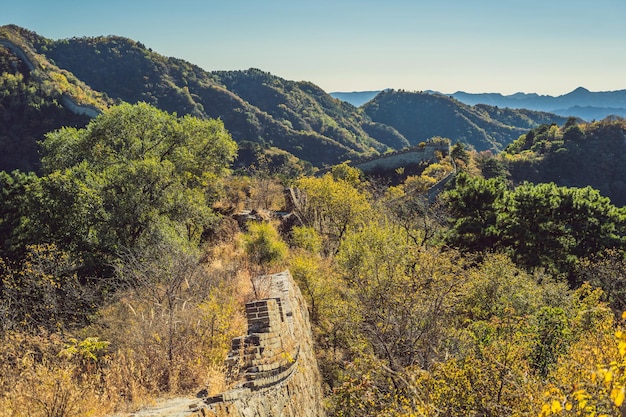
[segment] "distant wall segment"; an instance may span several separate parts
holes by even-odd
[[[450,150],[449,143],[428,142],[420,146],[416,146],[400,151],[360,161],[354,161],[351,165],[366,173],[377,171],[389,171],[412,164],[416,164],[425,161],[430,161],[435,159],[437,150],[445,154],[449,154]]]
[[[73,113],[79,115],[85,115],[92,118],[97,117],[102,111],[95,106],[78,104],[72,97],[66,94],[63,94],[59,101],[61,105]],[[36,70],[37,66],[33,60],[32,61],[24,49],[7,39],[0,38],[0,45],[8,49],[24,62],[30,71]]]
[[[64,95],[60,98],[60,103],[66,108],[73,113],[79,115],[85,115],[91,118],[94,118],[101,114],[101,110],[94,106],[88,105],[81,105],[77,103],[68,95]]]
[[[25,63],[29,70],[29,71],[33,71],[36,67],[34,63],[31,60],[23,49],[7,39],[0,38],[0,45],[8,49],[16,55]]]

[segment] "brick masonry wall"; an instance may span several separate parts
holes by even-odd
[[[448,144],[427,144],[422,147],[412,148],[387,155],[384,155],[373,159],[362,161],[357,161],[351,165],[367,173],[376,170],[393,170],[407,165],[435,159],[436,151],[441,151],[446,154],[450,152]]]
[[[192,412],[191,416],[238,417],[268,417],[273,416],[296,417],[323,417],[321,379],[314,354],[311,329],[305,301],[289,272],[284,272],[259,278],[258,286],[267,287],[270,297],[246,304],[248,330],[247,335],[233,339],[230,351],[226,360],[230,389],[222,394],[209,398],[197,409]]]

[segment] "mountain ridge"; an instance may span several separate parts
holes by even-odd
[[[361,107],[374,121],[392,126],[408,139],[411,146],[435,136],[441,136],[472,145],[477,150],[501,151],[506,145],[511,137],[519,137],[534,126],[553,123],[562,124],[566,122],[566,118],[535,111],[506,109],[485,105],[468,106],[451,97],[429,93],[388,90],[381,93]]]
[[[309,166],[323,167],[356,158],[378,155],[414,144],[418,138],[429,139],[423,135],[448,136],[453,141],[465,141],[477,150],[500,150],[526,130],[544,123],[563,123],[565,119],[554,115],[480,107],[470,109],[459,101],[445,101],[435,94],[429,94],[429,101],[434,107],[427,112],[418,104],[412,111],[414,127],[402,133],[393,119],[385,123],[373,118],[369,112],[333,97],[309,81],[290,81],[258,69],[210,72],[181,59],[160,55],[141,43],[128,38],[113,35],[55,40],[47,39],[29,30],[11,25],[0,27],[0,38],[7,38],[32,52],[34,59],[44,62],[53,82],[50,87],[32,86],[33,94],[45,94],[49,90],[59,91],[47,98],[53,102],[62,96],[57,84],[68,85],[74,89],[68,92],[73,98],[98,99],[104,107],[121,102],[145,102],[168,112],[205,118],[219,118],[240,146],[240,158],[234,168],[245,168],[262,164],[270,157],[272,166],[278,170],[289,161],[305,169]],[[17,71],[14,64],[20,58],[5,48],[0,47],[0,54],[6,59],[0,71],[0,78],[11,74],[36,83],[38,79],[24,69]],[[9,141],[14,149],[19,141],[19,126],[15,126]],[[448,129],[450,121],[440,116],[444,113],[457,117],[454,132]],[[9,94],[5,97],[7,109],[18,98]],[[399,97],[404,93],[387,90],[392,95]],[[439,120],[439,125],[432,125],[433,119]],[[0,131],[0,148],[4,139]],[[416,129],[423,133],[414,134]]]
[[[500,107],[506,107],[516,109],[524,109],[554,113],[563,116],[578,117],[587,121],[602,119],[608,116],[615,116],[626,117],[626,89],[621,90],[593,92],[583,87],[578,87],[570,92],[557,96],[518,92],[510,95],[504,95],[500,93],[468,93],[461,90],[451,94],[445,94],[435,91],[431,93],[452,97],[465,104],[471,105],[484,104]],[[365,92],[334,92],[330,93],[333,97],[344,100],[358,106],[365,104],[362,99],[362,93],[368,93],[364,96],[369,96],[377,91],[367,91]]]

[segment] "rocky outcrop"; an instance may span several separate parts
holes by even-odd
[[[231,349],[226,362],[228,370],[228,383],[232,388],[219,395],[206,399],[202,405],[193,411],[192,416],[237,417],[268,417],[273,416],[296,417],[321,417],[325,415],[322,405],[321,380],[314,353],[311,329],[305,302],[289,271],[261,277],[254,282],[257,293],[264,294],[264,298],[246,305],[248,328],[247,335],[233,339]]]

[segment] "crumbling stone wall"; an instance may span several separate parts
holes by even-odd
[[[314,354],[311,328],[305,302],[289,271],[258,278],[255,287],[261,292],[268,293],[266,298],[246,304],[246,313],[248,321],[248,331],[246,335],[233,339],[230,351],[226,360],[230,390],[207,399],[193,412],[192,416],[247,417],[268,417],[273,416],[296,417],[321,417],[325,415],[322,405],[321,379]]]
[[[413,147],[393,153],[375,157],[366,160],[356,161],[351,165],[365,172],[370,172],[378,170],[390,171],[410,164],[414,164],[425,161],[435,160],[436,152],[439,151],[445,154],[450,154],[449,143],[429,143],[422,146]]]

